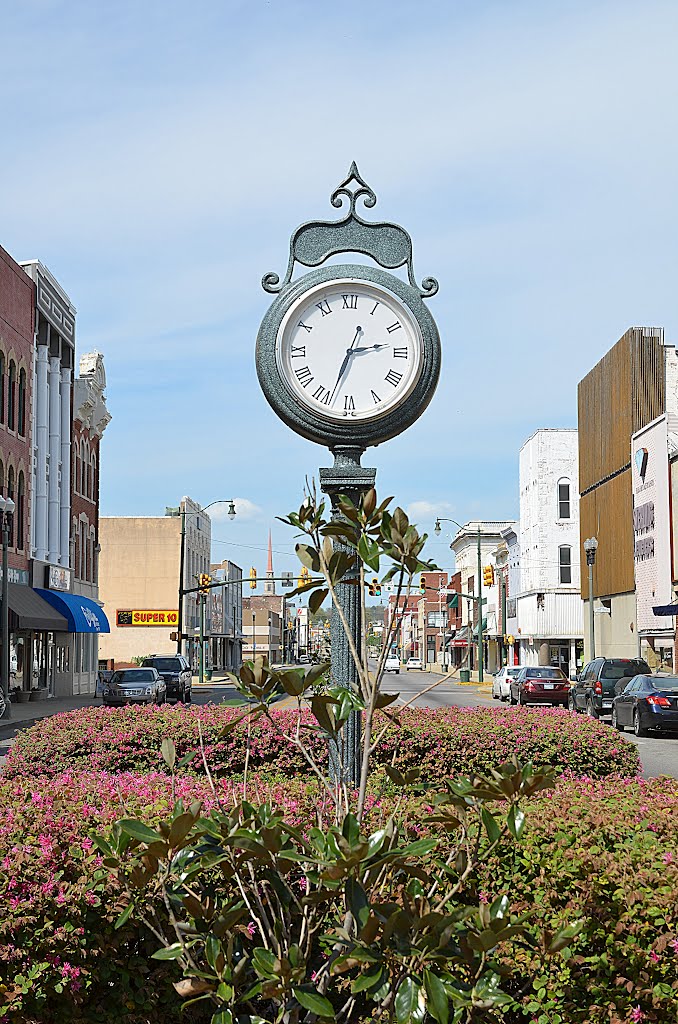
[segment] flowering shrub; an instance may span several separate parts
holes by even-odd
[[[402,772],[413,766],[421,769],[423,778],[433,783],[466,772],[482,773],[516,756],[523,762],[598,777],[614,774],[633,776],[639,771],[638,748],[598,721],[559,709],[508,708],[504,709],[475,708],[407,709],[398,714],[400,726],[387,723],[384,736],[373,757],[373,767],[392,763]],[[92,707],[46,718],[29,730],[20,733],[4,768],[9,777],[31,774],[53,775],[74,766],[99,771],[165,771],[160,747],[164,737],[174,740],[179,758],[199,749],[199,725],[203,733],[207,763],[214,774],[237,775],[243,772],[247,734],[246,723],[240,723],[225,736],[218,735],[225,725],[239,715],[239,710],[215,705],[197,707],[179,706],[110,708]],[[307,765],[298,751],[262,717],[251,725],[250,765],[255,771],[271,768],[287,775],[306,775]],[[325,758],[324,736],[309,726],[316,723],[308,711],[301,712],[306,746],[321,763]],[[273,718],[288,732],[297,722],[297,710],[273,710]],[[185,770],[200,774],[204,769],[199,754]]]
[[[663,1024],[678,1016],[678,913],[675,900],[678,881],[678,783],[673,780],[574,779],[565,775],[553,793],[531,800],[521,844],[490,861],[477,881],[479,895],[508,892],[514,913],[529,912],[529,930],[554,929],[583,918],[583,931],[560,956],[546,961],[538,948],[524,943],[505,943],[498,959],[502,970],[538,980],[524,990],[513,984],[514,1005],[504,1008],[503,1024],[566,1024],[625,1024],[632,1020]],[[0,778],[0,1019],[22,1024],[64,1024],[68,1021],[191,1024],[203,1020],[194,1006],[180,1015],[173,983],[179,976],[174,964],[149,958],[159,943],[130,920],[115,932],[114,925],[126,902],[113,877],[94,880],[100,863],[93,848],[92,832],[104,833],[119,817],[143,819],[153,825],[172,809],[171,781],[167,775],[68,771],[41,778]],[[277,803],[292,826],[306,826],[323,807],[316,790],[301,779],[271,782],[269,776],[250,780],[249,799]],[[215,801],[204,778],[182,776],[176,779],[174,796],[188,802],[200,798],[208,811]],[[423,834],[421,802],[409,797],[399,811],[400,826],[415,836]],[[395,798],[371,796],[365,826],[368,830],[395,807]],[[223,807],[231,807],[242,795],[242,787],[222,778],[215,785]]]

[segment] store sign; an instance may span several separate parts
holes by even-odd
[[[46,566],[47,585],[47,589],[65,592],[70,592],[71,588],[71,570],[67,568],[53,565]]]
[[[10,567],[8,569],[8,582],[23,585],[29,585],[29,572],[26,570],[20,570]],[[2,568],[0,565],[0,581],[2,581]]]
[[[672,628],[672,618],[655,616],[653,607],[670,604],[672,600],[671,575],[671,558],[668,441],[667,416],[662,416],[632,437],[631,460],[633,503],[634,565],[638,632],[643,634],[664,633]]]
[[[178,611],[172,610],[116,610],[116,623],[118,627],[174,627],[178,625],[179,618]]]

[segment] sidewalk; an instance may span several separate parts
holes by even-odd
[[[90,695],[50,698],[39,701],[31,701],[24,703],[11,703],[11,719],[0,719],[0,735],[17,727],[24,727],[44,718],[59,713],[101,704],[101,698]]]

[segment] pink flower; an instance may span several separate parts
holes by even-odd
[[[664,864],[669,864],[673,862],[673,856],[671,852],[669,851],[664,854],[662,859]]]
[[[657,953],[653,950],[649,953],[650,959],[653,963],[657,963],[661,960]]]
[[[247,926],[246,925],[246,929],[251,939],[252,936],[253,937],[256,931],[256,926],[253,922],[249,922]]]
[[[631,1011],[630,1020],[634,1022],[639,1022],[645,1020],[645,1014],[638,1005]]]

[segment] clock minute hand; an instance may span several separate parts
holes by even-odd
[[[358,353],[362,353],[387,347],[387,343],[378,343],[368,346],[364,346],[355,348],[352,352]]]
[[[330,400],[330,406],[332,403],[345,371],[350,361],[352,355],[355,350],[354,347],[356,342],[360,335],[362,328],[358,326],[353,340],[350,347],[346,350],[346,354],[341,366]]]

